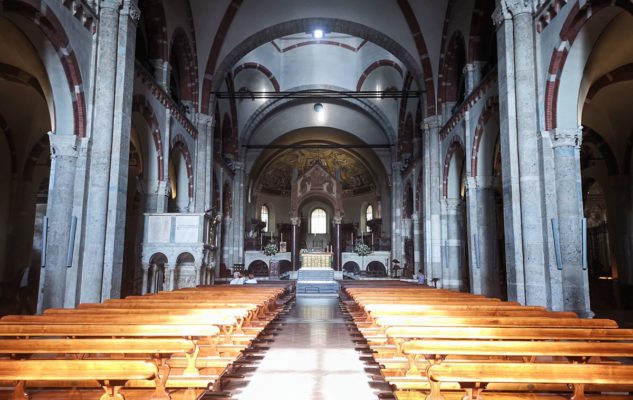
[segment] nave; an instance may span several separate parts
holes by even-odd
[[[292,282],[249,285],[215,285],[81,304],[75,309],[50,309],[37,316],[8,315],[0,319],[0,399],[198,400],[209,399],[374,399],[397,400],[484,399],[633,399],[633,329],[621,329],[615,321],[606,319],[584,319],[571,312],[553,312],[539,306],[523,306],[518,303],[393,280],[343,281],[339,296],[295,296]]]

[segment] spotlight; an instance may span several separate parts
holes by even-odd
[[[323,38],[324,34],[324,31],[321,29],[315,29],[313,32],[313,36],[315,39],[319,39]]]
[[[316,113],[322,113],[324,109],[323,105],[320,103],[316,103],[313,108]]]

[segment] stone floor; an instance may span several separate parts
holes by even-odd
[[[233,397],[240,400],[283,399],[293,400],[350,399],[361,400],[378,398],[368,384],[370,379],[366,374],[347,329],[341,312],[338,306],[338,298],[301,297],[297,299],[294,307],[284,320],[285,324],[256,370],[238,390],[231,390]]]

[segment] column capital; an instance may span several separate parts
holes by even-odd
[[[147,272],[150,268],[152,265],[149,263],[142,263],[141,267],[144,272]]]
[[[137,0],[124,0],[122,9],[119,14],[127,16],[137,24],[140,20],[141,16],[141,12],[137,4]]]
[[[403,167],[403,163],[401,162],[392,162],[392,170],[395,172],[400,173]]]
[[[78,150],[77,137],[74,135],[64,135],[56,134],[52,132],[48,132],[49,140],[50,144],[51,158],[64,157],[78,157]]]
[[[300,226],[301,224],[301,219],[297,217],[293,217],[295,218],[290,218],[291,224],[291,225],[296,226]]]
[[[233,164],[233,166],[235,170],[235,172],[241,172],[241,173],[245,172],[245,163],[240,161],[234,161]]]
[[[342,224],[342,217],[335,217],[334,216],[333,221],[335,225],[339,225]]]
[[[505,6],[505,9],[514,17],[521,14],[531,14],[533,10],[532,0],[502,0],[502,6]]]
[[[474,177],[467,177],[465,184],[467,191],[474,190],[486,190],[494,188],[496,181],[496,177],[492,176],[478,176]]]
[[[447,211],[458,211],[462,208],[463,200],[460,198],[445,198],[444,201],[444,205]]]
[[[575,128],[557,128],[550,132],[552,140],[552,145],[554,148],[563,147],[574,147],[580,149],[582,143],[583,133],[583,128],[584,127],[580,126]]]
[[[198,125],[200,125],[213,126],[214,120],[214,118],[210,115],[202,113],[197,113],[196,116],[197,121]]]
[[[100,9],[109,9],[118,10],[122,5],[122,0],[100,0],[99,5]]]
[[[511,20],[512,16],[511,16],[504,4],[498,4],[493,13],[491,17],[495,26],[498,27],[502,25],[505,21],[510,20]]]
[[[426,117],[424,120],[424,129],[428,131],[429,130],[438,130],[441,124],[441,119],[439,115],[433,115],[435,116]]]

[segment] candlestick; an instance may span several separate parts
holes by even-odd
[[[283,242],[283,232],[281,232],[280,241],[281,242]]]

